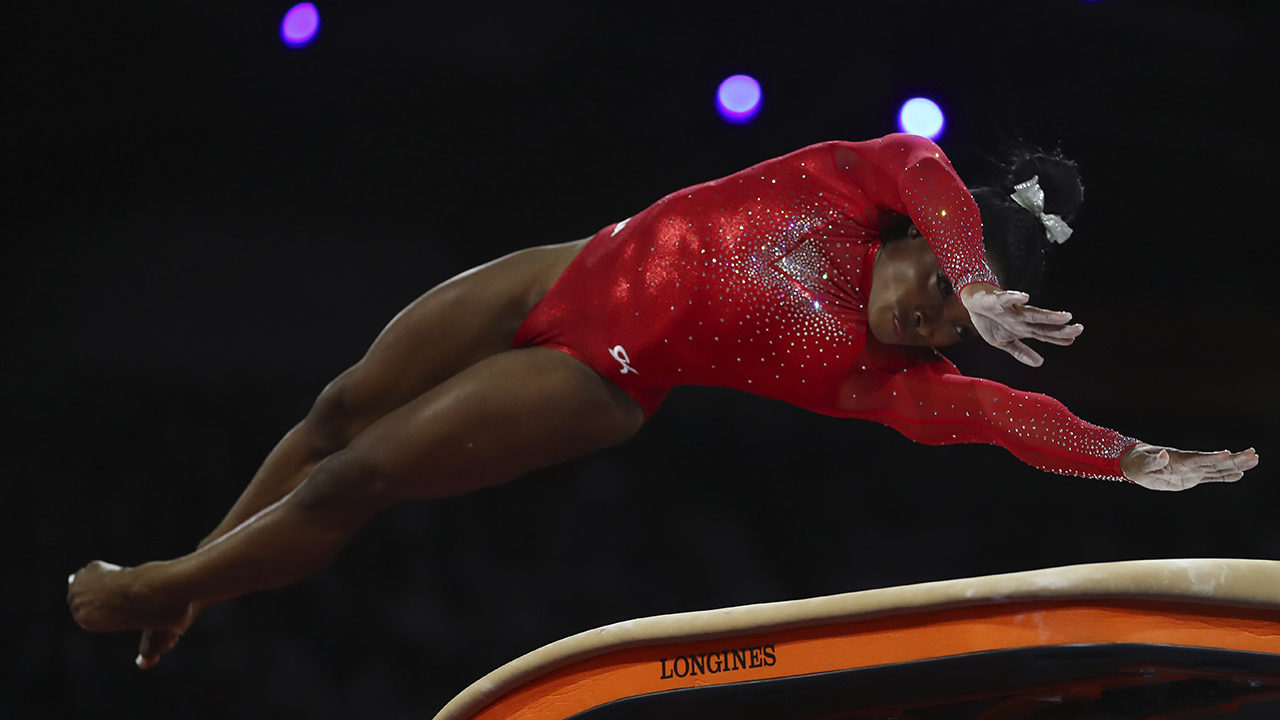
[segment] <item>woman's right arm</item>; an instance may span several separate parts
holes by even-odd
[[[1048,311],[1028,305],[1029,296],[1015,290],[1003,291],[987,260],[983,238],[983,225],[979,207],[939,146],[926,138],[901,133],[870,141],[833,143],[832,164],[843,176],[850,198],[864,198],[877,207],[907,215],[928,241],[943,270],[971,316],[978,333],[988,343],[1007,352],[1026,365],[1039,366],[1043,358],[1021,341],[1028,338],[1058,343],[1079,333],[1067,326],[1071,318],[1069,313]]]

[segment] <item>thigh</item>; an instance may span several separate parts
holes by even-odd
[[[409,500],[453,496],[510,480],[535,469],[558,463],[619,443],[635,434],[645,418],[635,399],[582,363],[561,351],[543,348],[510,350],[480,361],[417,398],[374,422],[341,453],[341,462],[352,469],[351,474],[388,488],[384,505]]]
[[[317,411],[329,419],[338,415],[348,440],[373,421],[482,359],[507,351],[523,319],[577,254],[586,241],[531,248],[508,255],[454,277],[421,296],[388,323],[359,362],[334,380],[317,403]]]

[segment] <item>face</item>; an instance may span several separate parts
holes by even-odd
[[[976,333],[968,313],[952,288],[926,239],[913,228],[905,238],[884,242],[875,260],[871,290],[868,300],[868,323],[873,336],[884,344],[938,347],[952,345]]]

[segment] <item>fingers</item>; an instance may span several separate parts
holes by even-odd
[[[1224,481],[1234,481],[1243,477],[1244,472],[1257,466],[1259,461],[1256,450],[1251,449],[1238,453],[1231,453],[1227,451],[1222,451],[1208,456],[1207,465],[1204,466],[1207,474],[1224,478],[1229,478]]]
[[[1030,324],[1064,325],[1072,319],[1072,313],[1065,311],[1054,311],[1026,304],[1030,299],[1029,295],[1020,291],[1003,291],[995,294],[995,304],[1000,310],[1016,314],[1020,320]]]
[[[1175,451],[1178,455],[1180,461],[1190,467],[1208,470],[1219,469],[1234,471],[1251,469],[1258,465],[1258,456],[1255,449],[1251,448],[1245,451],[1235,453],[1225,450],[1209,452]]]
[[[1031,326],[1032,333],[1029,337],[1045,342],[1062,346],[1068,346],[1074,343],[1075,339],[1083,333],[1083,325],[1077,324],[1061,326],[1045,325]]]
[[[1038,367],[1042,365],[1044,361],[1042,356],[1020,341],[1012,341],[1001,347],[1007,352],[1022,363],[1032,367]]]
[[[1244,474],[1242,471],[1226,471],[1222,472],[1206,474],[1197,481],[1200,483],[1223,482],[1235,482],[1243,478]]]
[[[1062,326],[1069,322],[1073,317],[1072,313],[1065,311],[1053,311],[1031,306],[1024,305],[1016,308],[1018,318],[1025,323],[1033,325]]]
[[[1259,462],[1259,457],[1254,447],[1232,456],[1232,462],[1238,470],[1243,471],[1251,469],[1257,466]]]
[[[996,293],[996,301],[1002,307],[1011,307],[1015,305],[1027,305],[1033,297],[1024,292],[1019,290],[1003,290]]]
[[[1028,294],[1018,291],[1001,291],[994,293],[983,293],[975,296],[966,306],[980,335],[990,343],[1007,351],[1024,364],[1037,367],[1043,363],[1043,359],[1024,345],[1016,345],[1000,341],[1011,337],[1016,341],[1032,339],[1062,346],[1071,345],[1084,329],[1080,323],[1068,325],[1073,316],[1070,312],[1048,310],[1024,304],[1029,300]]]
[[[1252,448],[1236,454],[1226,450],[1213,452],[1172,451],[1177,455],[1177,462],[1181,471],[1190,479],[1192,484],[1215,482],[1234,482],[1243,478],[1245,471],[1256,467],[1259,461],[1256,450]]]
[[[1218,467],[1230,462],[1230,455],[1229,451],[1205,452],[1198,452],[1178,451],[1180,463],[1188,467],[1207,471]]]

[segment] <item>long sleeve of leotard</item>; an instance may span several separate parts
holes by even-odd
[[[934,360],[879,369],[856,366],[841,391],[841,414],[871,420],[888,425],[912,439],[925,444],[984,443],[1000,445],[1025,462],[1044,470],[1067,475],[1124,480],[1120,465],[1121,455],[1138,441],[1115,431],[1086,422],[1069,411],[1062,403],[1047,395],[1020,391],[992,381],[962,375],[950,362],[938,355]]]
[[[973,282],[999,284],[987,261],[982,239],[982,224],[980,212],[970,193],[939,146],[924,137],[908,134],[892,134],[876,140],[857,142],[835,142],[834,162],[836,170],[847,178],[845,189],[853,198],[864,199],[875,207],[907,215],[927,240],[956,291]]]

